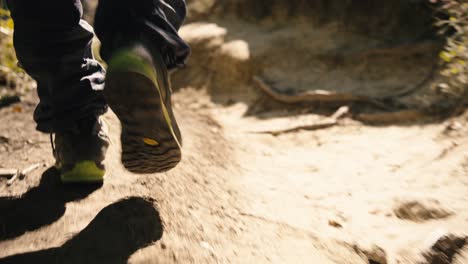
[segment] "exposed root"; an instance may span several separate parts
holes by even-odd
[[[364,98],[357,96],[346,94],[340,94],[322,90],[308,91],[298,94],[288,95],[290,94],[283,94],[276,91],[261,78],[257,76],[253,76],[253,80],[257,87],[277,101],[288,104],[294,104],[303,102],[320,101],[346,101],[350,102],[355,101],[362,101]]]
[[[259,76],[254,76],[252,80],[257,87],[276,101],[287,104],[294,104],[306,102],[341,102],[343,103],[360,102],[368,103],[378,108],[386,110],[391,110],[388,106],[378,100],[362,96],[358,96],[349,94],[342,93],[338,93],[322,90],[306,91],[301,93],[295,94],[284,94],[279,92],[275,89]]]

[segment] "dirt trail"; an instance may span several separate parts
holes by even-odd
[[[112,145],[107,162],[109,173],[103,186],[92,188],[72,188],[61,186],[53,169],[43,168],[7,187],[5,179],[0,182],[0,222],[1,226],[0,263],[127,263],[203,263],[415,263],[422,260],[430,239],[444,232],[464,238],[468,229],[468,165],[466,115],[438,124],[411,124],[403,126],[371,127],[347,119],[339,126],[319,131],[302,131],[276,136],[252,133],[262,128],[280,126],[293,121],[294,117],[256,118],[243,116],[248,106],[240,103],[229,106],[214,105],[202,92],[191,89],[183,89],[175,94],[175,106],[184,134],[184,160],[176,169],[166,174],[148,175],[134,175],[125,171],[119,163],[118,121],[110,114],[105,118],[112,128]],[[20,104],[0,110],[0,164],[4,167],[25,167],[35,162],[53,163],[47,136],[35,133],[31,117],[35,96]],[[466,263],[461,254],[453,263]]]
[[[276,0],[272,2],[196,0],[189,2],[189,23],[180,32],[192,47],[193,53],[187,67],[173,75],[175,109],[184,137],[184,158],[179,166],[168,173],[151,175],[133,175],[120,165],[119,123],[110,112],[105,118],[111,129],[112,146],[106,162],[109,172],[103,186],[81,187],[66,187],[60,184],[56,171],[50,167],[53,163],[48,136],[35,132],[31,114],[38,99],[30,93],[20,103],[0,110],[0,168],[23,168],[38,162],[47,165],[8,186],[6,179],[0,179],[0,263],[340,263],[377,263],[468,264],[468,177],[468,113],[445,121],[436,120],[384,126],[369,126],[349,118],[341,119],[338,125],[315,131],[296,130],[276,135],[258,132],[283,130],[296,125],[327,121],[334,110],[343,104],[363,113],[426,108],[441,99],[431,87],[440,42],[430,36],[431,16],[419,1],[380,1],[378,6],[362,1],[292,1]],[[317,100],[296,108],[272,102],[255,87],[255,79],[261,80],[273,90],[286,96],[305,92],[312,93]],[[382,104],[380,108],[362,103],[362,98]],[[401,117],[398,112],[390,117],[393,122]]]

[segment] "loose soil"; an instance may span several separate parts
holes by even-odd
[[[55,169],[48,136],[35,131],[32,113],[38,100],[32,92],[28,92],[19,103],[0,109],[0,168],[25,168],[38,162],[45,165],[9,186],[6,179],[0,179],[0,263],[336,263],[377,263],[381,264],[414,263],[468,263],[468,136],[468,112],[448,119],[420,113],[421,109],[433,108],[442,97],[433,90],[440,40],[431,37],[431,16],[419,1],[380,1],[378,6],[362,1],[292,1],[276,0],[272,2],[196,0],[189,2],[189,22],[180,33],[192,45],[193,53],[187,67],[173,75],[175,112],[184,135],[183,160],[177,168],[165,174],[135,175],[125,170],[120,162],[119,122],[111,112],[104,117],[110,127],[112,144],[106,160],[108,173],[103,186],[63,186]],[[317,99],[290,106],[274,102],[260,91],[253,80],[259,80],[274,91],[286,96],[307,93]],[[294,129],[330,121],[330,117],[340,106],[350,106],[350,114],[333,125],[314,130]]]
[[[20,103],[0,110],[0,165],[5,168],[23,168],[35,163],[48,164],[8,187],[4,178],[0,183],[0,263],[197,263],[423,263],[423,253],[430,248],[429,239],[448,233],[464,237],[468,228],[468,161],[467,114],[441,122],[414,123],[381,127],[367,126],[346,117],[335,127],[314,131],[298,131],[275,136],[254,132],[268,128],[286,126],[305,116],[292,116],[284,111],[246,117],[247,104],[238,103],[227,106],[213,103],[203,91],[186,88],[175,93],[175,108],[184,136],[184,159],[177,168],[165,174],[135,175],[125,171],[120,163],[119,124],[111,112],[105,118],[111,128],[112,145],[107,160],[108,174],[103,186],[69,187],[60,184],[56,171],[51,167],[53,160],[47,135],[35,132],[31,114],[37,99],[32,94]],[[453,258],[454,263],[466,263],[466,253],[462,251]],[[307,120],[325,120],[326,116],[307,114]]]

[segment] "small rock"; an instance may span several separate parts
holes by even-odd
[[[228,55],[228,57],[235,59],[233,60],[245,61],[249,59],[251,57],[250,52],[249,45],[246,41],[240,40],[236,40],[226,43],[221,47],[221,51],[224,55]]]
[[[362,246],[354,245],[354,249],[358,254],[367,259],[368,263],[373,264],[388,264],[386,251],[377,245],[373,244],[365,247]]]
[[[190,43],[194,50],[199,50],[205,48],[213,50],[215,48],[221,46],[224,42],[224,38],[227,33],[227,29],[221,27],[215,24],[211,23],[193,23],[183,26],[179,33],[186,41]]]
[[[328,223],[330,226],[337,228],[343,228],[343,225],[338,222],[334,220],[329,220]]]
[[[454,257],[468,242],[468,237],[463,237],[457,236],[453,234],[449,234],[441,232],[437,232],[436,234],[432,236],[430,240],[435,241],[432,245],[429,246],[429,249],[423,252],[424,262],[419,264],[449,264],[453,262]],[[437,240],[435,236],[439,236]]]
[[[445,208],[441,205],[439,201],[430,199],[432,200],[420,201],[422,200],[414,200],[398,201],[396,205],[393,210],[394,213],[398,218],[418,222],[422,222],[434,219],[442,219],[451,216],[453,212]]]
[[[6,144],[10,142],[10,138],[9,138],[5,136],[0,136],[0,144]]]
[[[460,122],[454,121],[447,125],[446,130],[449,131],[458,131],[462,129],[463,127],[463,126]]]
[[[363,252],[367,257],[369,261],[369,263],[380,264],[387,264],[387,255],[385,251],[385,250],[376,245],[373,245],[370,249],[366,250],[363,251]]]

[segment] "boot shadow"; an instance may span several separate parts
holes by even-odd
[[[43,173],[39,186],[33,188],[21,197],[0,197],[0,241],[17,237],[29,231],[32,231],[53,223],[62,217],[65,212],[65,206],[67,202],[76,201],[86,197],[101,187],[103,184],[95,185],[69,186],[62,184],[59,178],[59,172],[54,168],[50,168]]]
[[[152,202],[139,197],[132,197],[115,203],[104,208],[91,222],[86,228],[60,247],[48,249],[40,251],[15,255],[0,259],[0,264],[7,263],[112,263],[121,264],[126,263],[131,255],[138,250],[156,241],[160,240],[163,234],[163,226],[158,212],[154,207]]]

